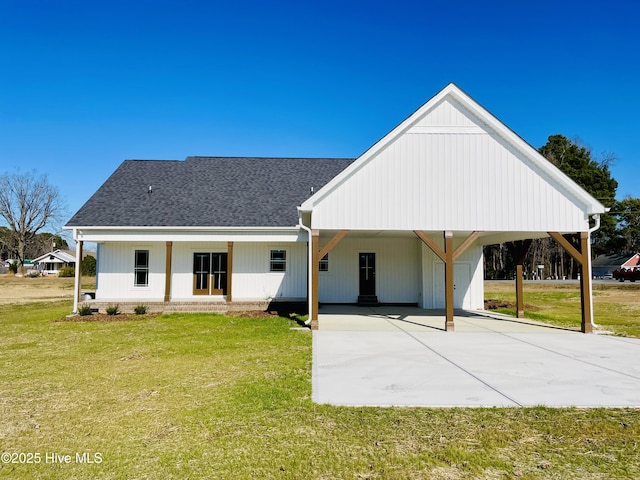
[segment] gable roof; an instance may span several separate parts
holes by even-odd
[[[636,267],[640,266],[640,254],[636,254],[632,256],[632,257],[622,264],[622,267],[629,268]]]
[[[32,262],[41,262],[46,260],[50,260],[50,257],[54,257],[62,262],[67,263],[75,263],[75,257],[69,253],[58,249],[55,250],[44,254],[36,258],[32,259]]]
[[[308,212],[314,209],[378,158],[403,136],[407,134],[451,136],[471,136],[483,133],[493,137],[503,150],[510,152],[527,163],[527,168],[545,181],[552,191],[558,192],[586,214],[605,213],[606,208],[521,138],[454,84],[450,83],[442,90],[359,157],[348,167],[302,204],[300,210]],[[427,197],[435,204],[442,204],[443,200],[435,201],[441,191],[433,198]],[[449,104],[448,110],[441,108],[445,102]],[[461,171],[455,171],[451,174],[457,178]],[[440,170],[452,167],[443,164]],[[442,163],[443,159],[434,159]],[[404,206],[397,206],[401,211]],[[427,168],[432,169],[432,163]],[[335,228],[347,228],[343,226]]]
[[[125,160],[98,190],[67,223],[66,227],[134,226],[221,227],[294,226],[299,222],[296,207],[311,195],[311,188],[317,190],[351,163],[354,159],[224,157],[189,157],[184,161],[160,160]]]

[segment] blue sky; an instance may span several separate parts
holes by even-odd
[[[636,167],[640,158],[639,86],[640,60],[640,6],[637,2],[539,1],[534,2],[358,1],[180,1],[0,0],[0,172],[38,170],[60,189],[66,201],[69,219],[124,159],[182,159],[190,155],[233,156],[356,157],[450,82],[454,82],[537,149],[556,133],[579,139],[596,153],[613,152],[618,158],[611,171],[619,183],[618,198],[630,195],[640,198]]]

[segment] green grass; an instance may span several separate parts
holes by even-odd
[[[536,320],[555,325],[579,330],[581,322],[581,309],[579,285],[572,283],[563,284],[544,282],[524,283],[525,318]],[[603,329],[624,336],[631,336],[640,338],[640,284],[611,282],[606,284],[595,284],[593,288],[594,322]],[[515,285],[506,285],[502,282],[490,282],[485,282],[485,299],[492,299],[500,301],[515,303]],[[515,316],[515,308],[497,309],[498,312]]]
[[[70,302],[14,306],[0,306],[0,452],[41,453],[41,464],[0,464],[0,478],[23,479],[105,479],[208,478],[250,479],[261,478],[306,479],[506,478],[640,478],[640,411],[631,409],[586,409],[513,408],[503,409],[351,408],[313,404],[311,400],[311,332],[290,329],[298,324],[285,318],[243,319],[203,314],[131,317],[130,322],[54,322],[70,310]],[[70,454],[75,462],[75,452],[101,453],[102,464],[45,464],[45,453]]]

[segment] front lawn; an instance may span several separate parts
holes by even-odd
[[[513,408],[505,409],[350,408],[317,405],[311,402],[311,333],[285,318],[244,319],[206,314],[179,314],[156,317],[136,317],[120,322],[56,321],[70,311],[70,302],[0,305],[0,447],[0,479],[60,479],[283,478],[287,479],[422,478],[640,478],[640,411],[632,409],[586,409]]]

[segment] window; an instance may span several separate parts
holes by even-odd
[[[137,287],[144,287],[148,286],[149,264],[149,250],[135,250],[135,255],[134,278],[135,276],[134,285]]]
[[[328,253],[326,253],[319,262],[319,271],[324,272],[328,272],[329,268],[329,266]]]
[[[270,272],[286,272],[286,250],[271,250],[270,255]]]

